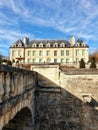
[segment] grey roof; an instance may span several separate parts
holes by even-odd
[[[85,47],[90,47],[85,44],[87,43],[83,43],[85,42],[79,38],[74,45],[75,46],[77,46],[79,44],[80,47],[84,46]]]
[[[18,39],[15,43],[12,44],[16,44],[17,47],[19,43],[20,44],[21,42],[22,46],[24,46],[24,42],[23,44],[22,40]]]
[[[45,44],[50,43],[50,45],[52,45],[57,42],[59,46],[61,43],[65,43],[67,45],[65,46],[70,46],[70,43],[68,41],[64,40],[33,40],[29,42],[28,47],[31,47],[33,43],[36,43],[38,45],[41,43],[43,43],[43,45],[47,45]]]
[[[84,42],[80,39],[78,39],[76,43],[79,42],[77,43],[82,43]]]

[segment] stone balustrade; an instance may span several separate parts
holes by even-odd
[[[10,120],[15,116],[17,112],[21,110],[22,108],[27,107],[31,110],[32,115],[34,115],[33,112],[33,94],[35,90],[36,74],[36,72],[31,71],[13,67],[5,65],[1,65],[0,68],[0,130],[2,130],[2,127],[8,123],[9,121]]]

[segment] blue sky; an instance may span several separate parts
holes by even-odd
[[[19,39],[23,40],[24,35],[25,36],[29,37],[30,40],[37,39],[64,39],[69,40],[70,37],[74,35],[77,38],[75,39],[80,38],[86,42],[90,47],[90,52],[91,52],[98,48],[97,46],[98,40],[98,0],[0,0],[0,53],[6,56],[10,55],[9,54],[9,48],[12,43]]]

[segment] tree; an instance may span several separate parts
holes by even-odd
[[[95,51],[89,54],[89,62],[91,62],[93,58],[94,58],[97,63],[98,61],[98,49],[95,50]]]
[[[3,56],[0,54],[0,63],[2,63]]]
[[[79,68],[85,68],[85,63],[83,59],[84,58],[82,58],[79,63]]]
[[[94,56],[91,61],[90,68],[96,68],[96,62]]]
[[[12,62],[9,60],[7,60],[7,65],[12,65]]]

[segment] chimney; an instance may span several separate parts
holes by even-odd
[[[24,45],[27,45],[29,41],[29,38],[25,37],[24,38]]]
[[[70,39],[71,46],[72,45],[76,44],[75,43],[75,37],[73,35]]]

